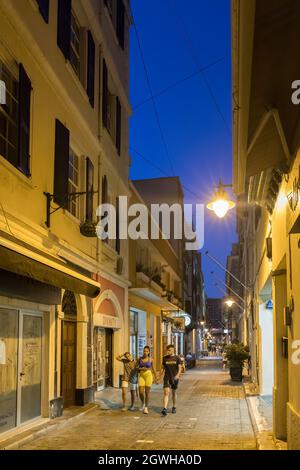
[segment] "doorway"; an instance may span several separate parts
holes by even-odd
[[[113,385],[113,331],[110,329],[96,327],[94,330],[94,382],[96,386],[97,391],[102,391],[105,387]]]
[[[106,329],[105,332],[106,352],[106,356],[105,381],[105,386],[113,386],[113,331],[110,329]]]
[[[77,323],[74,321],[67,321],[63,321],[62,348],[62,392],[64,407],[67,407],[75,405],[76,377],[76,329]]]
[[[4,308],[0,308],[0,382],[1,386],[0,391],[0,433],[11,429],[41,416],[42,371],[42,364],[43,356],[42,351],[43,319],[42,314],[35,312],[22,311]]]

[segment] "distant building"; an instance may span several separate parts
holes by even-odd
[[[224,307],[223,305],[224,301],[222,298],[208,298],[206,304],[206,327],[209,329],[218,329],[222,328],[223,323]]]
[[[245,343],[245,334],[246,328],[244,327],[243,304],[241,300],[244,294],[242,284],[235,279],[240,279],[241,275],[240,274],[241,265],[240,256],[240,247],[239,243],[233,243],[231,253],[227,258],[227,263],[226,284],[228,296],[235,302],[231,308],[230,313],[231,313],[229,321],[230,320],[232,332],[232,339],[238,339],[240,342]]]
[[[186,337],[187,343],[186,350],[196,354],[198,356],[203,348],[203,341],[201,323],[205,318],[205,302],[204,281],[204,277],[202,272],[201,253],[194,251],[186,251],[184,255],[184,308],[187,313],[190,313],[192,319],[190,324],[187,329],[187,335]]]

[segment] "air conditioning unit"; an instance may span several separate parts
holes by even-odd
[[[124,258],[120,257],[117,259],[116,270],[117,274],[122,275],[123,273],[123,259]]]

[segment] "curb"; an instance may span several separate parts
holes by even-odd
[[[9,438],[1,443],[0,444],[0,451],[5,450],[17,450],[26,444],[30,443],[35,439],[53,431],[61,429],[71,422],[76,420],[96,409],[100,407],[95,403],[89,406],[88,409],[83,410],[74,416],[63,418],[56,418],[62,421],[54,423],[55,420],[49,420],[46,424],[42,425],[42,429],[33,428],[29,434],[23,437],[22,435]],[[14,442],[8,442],[12,440]],[[7,444],[4,443],[7,442]]]
[[[264,428],[263,423],[263,416],[260,424],[257,417],[253,409],[253,405],[251,399],[258,395],[247,396],[246,394],[246,401],[250,417],[256,443],[256,450],[271,451],[286,450],[286,443],[282,441],[275,440],[271,431]]]

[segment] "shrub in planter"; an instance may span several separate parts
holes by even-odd
[[[226,346],[225,351],[230,371],[231,379],[234,381],[242,381],[242,373],[244,362],[250,358],[249,349],[248,347],[243,345],[241,342],[237,344],[231,344]]]

